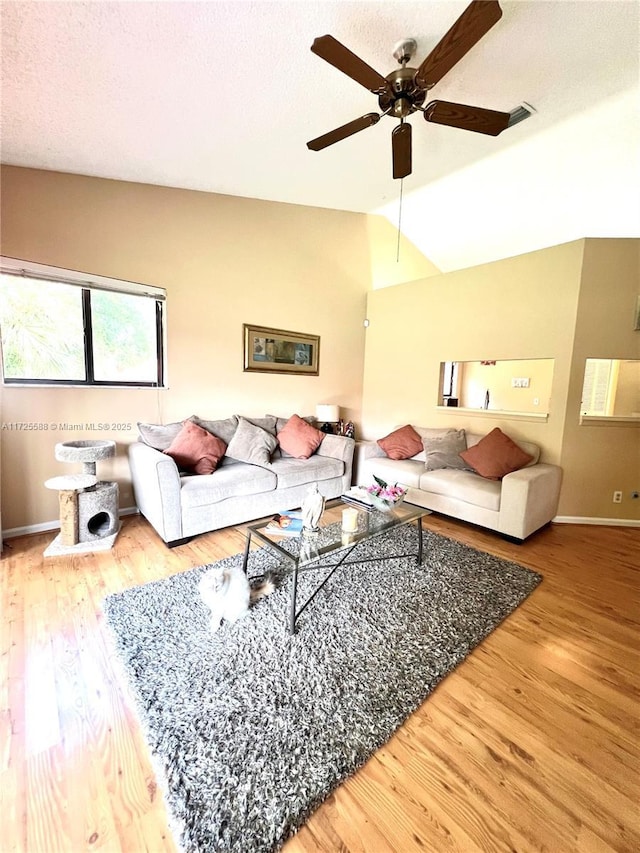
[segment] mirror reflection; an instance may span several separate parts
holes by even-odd
[[[640,360],[606,359],[586,358],[581,405],[581,415],[604,417],[640,417]]]
[[[554,359],[522,359],[518,360],[494,360],[441,362],[441,385],[439,405],[527,414],[548,414],[554,364]]]

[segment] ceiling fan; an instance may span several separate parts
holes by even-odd
[[[422,111],[425,121],[496,136],[507,128],[529,116],[534,109],[523,105],[509,112],[503,112],[440,100],[434,100],[424,104],[428,91],[501,19],[502,11],[497,0],[473,0],[437,45],[417,68],[409,67],[408,63],[415,53],[417,45],[414,39],[406,39],[397,43],[393,53],[400,67],[384,77],[329,34],[314,39],[311,51],[378,96],[378,103],[382,113],[369,113],[308,142],[307,146],[310,150],[319,151],[377,123],[383,115],[399,118],[401,123],[392,130],[393,178],[404,178],[412,172],[412,128],[405,118],[417,111]]]

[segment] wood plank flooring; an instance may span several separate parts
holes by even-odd
[[[320,807],[302,830],[285,844],[285,853],[401,853],[451,851],[536,851],[589,853],[640,850],[640,666],[639,627],[640,529],[551,525],[520,546],[503,541],[497,535],[433,515],[424,521],[429,529],[538,570],[545,578],[533,595],[461,664],[379,752]],[[239,552],[245,543],[242,526],[209,534],[169,551],[142,518],[130,517],[110,552],[69,557],[42,558],[52,533],[10,539],[0,561],[0,852],[42,853],[88,851],[176,851],[144,739],[106,644],[100,602],[106,594],[163,577]]]

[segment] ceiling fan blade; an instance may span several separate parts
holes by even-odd
[[[392,130],[393,177],[395,179],[400,179],[406,177],[411,174],[412,168],[412,133],[411,124],[403,122]]]
[[[496,136],[506,129],[511,117],[510,113],[501,112],[488,109],[449,102],[436,100],[431,102],[424,110],[424,117],[426,121],[490,135]]]
[[[471,3],[419,67],[415,75],[416,83],[426,89],[431,88],[485,35],[502,16],[502,12],[497,0],[475,0]]]
[[[329,132],[307,143],[307,147],[311,150],[318,151],[327,147],[375,124],[379,121],[380,117],[377,113],[369,113]]]
[[[388,89],[388,84],[386,79],[333,37],[330,34],[315,38],[310,50],[342,72],[369,90],[376,93]]]

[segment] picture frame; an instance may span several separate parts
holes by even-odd
[[[640,331],[640,294],[637,298],[635,309],[634,324],[634,330]]]
[[[243,324],[243,351],[244,357],[243,368],[245,372],[255,372],[300,375],[319,375],[319,359],[320,337],[316,335],[248,324]]]

